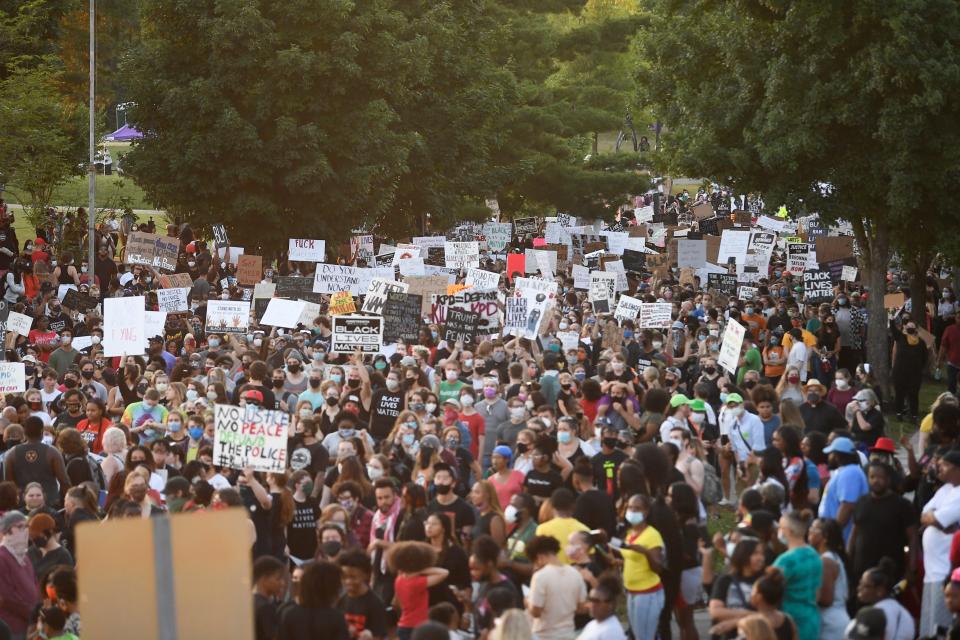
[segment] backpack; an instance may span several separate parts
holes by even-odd
[[[722,485],[716,468],[708,462],[703,461],[704,471],[704,483],[700,498],[706,506],[715,505],[723,498]]]

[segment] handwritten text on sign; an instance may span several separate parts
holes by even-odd
[[[294,261],[323,262],[325,258],[325,240],[301,239],[289,239],[288,252],[288,259]]]
[[[238,469],[249,467],[256,471],[282,473],[286,467],[287,436],[289,416],[286,412],[269,410],[252,406],[243,407],[221,404],[215,404],[215,415],[214,465]]]

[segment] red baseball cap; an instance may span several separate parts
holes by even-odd
[[[259,390],[251,389],[244,392],[242,397],[248,401],[254,401],[259,403],[262,405],[264,401],[264,396]]]

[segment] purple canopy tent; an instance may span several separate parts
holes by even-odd
[[[105,137],[107,141],[123,142],[141,139],[144,135],[135,128],[127,124]]]

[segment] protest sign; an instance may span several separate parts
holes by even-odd
[[[804,243],[789,243],[787,246],[787,271],[795,275],[801,275],[807,270],[807,266],[811,245]]]
[[[283,328],[292,329],[296,327],[305,307],[306,302],[302,300],[291,300],[280,298],[273,298],[268,301],[266,309],[259,321],[260,325],[272,326]]]
[[[255,285],[253,291],[253,299],[268,298],[272,298],[276,292],[277,284],[270,282],[266,283],[262,282]]]
[[[479,243],[476,241],[469,241],[465,242],[447,242],[444,247],[445,266],[452,268],[463,269],[471,267],[479,267]]]
[[[429,316],[431,322],[439,324],[446,322],[446,315],[449,308],[458,308],[479,314],[477,330],[477,335],[488,335],[499,332],[501,324],[499,300],[499,292],[495,290],[480,291],[471,289],[460,291],[452,294],[432,295]]]
[[[672,324],[672,305],[669,303],[644,303],[640,305],[638,325],[639,328],[669,328]]]
[[[24,363],[18,362],[2,362],[0,365],[0,393],[16,393],[26,391],[25,374],[25,367]]]
[[[239,257],[237,265],[237,281],[242,286],[251,286],[255,285],[261,280],[263,256],[245,254]]]
[[[413,245],[405,245],[397,248],[393,255],[391,266],[399,266],[402,262],[411,260],[412,259],[421,259],[421,248]]]
[[[422,296],[413,294],[390,291],[382,310],[383,323],[384,344],[392,344],[401,340],[409,344],[415,344],[419,339],[420,322],[422,314]]]
[[[734,375],[738,366],[740,357],[742,344],[744,339],[746,330],[744,326],[732,319],[727,322],[723,336],[719,356],[717,360],[717,364]]]
[[[847,282],[856,282],[857,278],[858,270],[856,266],[843,265],[841,273],[841,280]]]
[[[565,213],[558,213],[556,217],[556,221],[560,226],[565,227],[571,227],[576,226],[576,217],[570,215]]]
[[[469,286],[479,290],[497,289],[499,285],[500,275],[499,273],[490,272],[478,269],[471,268],[467,270],[467,274],[465,282]]]
[[[606,238],[608,251],[616,255],[622,255],[627,245],[629,237],[628,233],[624,232],[605,231],[601,232],[601,236]]]
[[[398,262],[400,276],[426,276],[424,259],[419,257],[416,258],[400,259]]]
[[[211,226],[215,241],[215,247],[220,248],[224,248],[230,246],[230,244],[225,227],[221,224],[215,224]]]
[[[564,352],[577,351],[579,346],[580,338],[579,333],[575,331],[558,331],[556,337],[560,340],[562,348]]]
[[[589,293],[589,299],[593,304],[594,309],[596,313],[609,313],[612,307],[616,294],[616,274],[603,272],[592,272],[590,275],[591,279]]]
[[[696,220],[705,220],[714,217],[715,213],[710,203],[703,202],[694,206],[691,211]]]
[[[420,316],[431,313],[431,299],[434,294],[445,294],[448,283],[447,275],[431,275],[431,276],[413,277],[408,277],[403,280],[408,286],[407,295],[415,295],[420,297],[421,301],[421,307]]]
[[[817,304],[823,302],[831,302],[834,298],[830,271],[818,270],[806,270],[803,274],[803,284],[806,303],[810,303]]]
[[[507,255],[507,274],[508,280],[513,281],[516,277],[521,276],[526,273],[526,260],[524,254],[518,254],[512,253]]]
[[[250,307],[249,302],[229,300],[209,300],[207,304],[206,317],[206,333],[222,333],[243,334],[247,332],[249,323],[249,313]]]
[[[795,224],[787,220],[779,220],[765,216],[760,216],[757,221],[757,225],[765,229],[767,229],[776,233],[788,233],[795,228]]]
[[[758,293],[759,289],[756,287],[742,285],[737,288],[737,297],[742,301],[750,300],[754,300]]]
[[[884,308],[887,310],[893,310],[901,308],[906,303],[906,295],[902,292],[897,292],[893,293],[884,294]]]
[[[737,282],[737,278],[735,274],[721,273],[709,273],[707,280],[708,288],[713,289],[728,295],[732,295],[736,292]]]
[[[324,262],[325,258],[325,240],[303,239],[294,239],[290,238],[288,244],[288,259],[292,261],[319,262]]]
[[[349,266],[318,263],[316,269],[312,283],[311,291],[320,294],[331,294],[341,291],[348,291],[355,296],[366,294],[366,286],[360,291],[361,281],[361,269]],[[282,295],[279,291],[277,295]]]
[[[194,282],[188,273],[176,273],[174,274],[161,274],[159,277],[159,282],[160,288],[191,288]]]
[[[315,280],[308,276],[304,277],[300,276],[278,276],[276,286],[275,295],[284,298],[316,301],[320,301],[320,295],[313,290]]]
[[[727,264],[732,257],[736,264],[740,265],[744,263],[750,238],[750,231],[732,230],[724,230],[721,237],[721,241],[717,259],[720,264]]]
[[[510,223],[488,222],[483,225],[483,231],[489,250],[496,252],[503,252],[510,241],[512,227]]]
[[[539,220],[535,217],[528,217],[513,220],[513,234],[515,238],[522,239],[526,236],[534,236],[539,234]]]
[[[373,262],[374,254],[374,239],[372,235],[367,234],[351,235],[350,244],[350,262],[361,264],[366,266]]]
[[[343,291],[332,294],[329,304],[328,310],[330,315],[342,315],[356,312],[356,307],[352,296],[349,291]]]
[[[640,300],[627,295],[621,295],[614,314],[615,319],[621,322],[625,320],[636,320],[642,304]]]
[[[536,274],[538,271],[543,273],[543,277],[550,277],[545,271],[551,273],[555,273],[557,269],[557,252],[543,249],[525,249],[525,266],[527,274]],[[546,262],[541,269],[540,259],[545,259]]]
[[[409,289],[409,285],[405,283],[396,282],[379,278],[373,278],[367,291],[361,311],[365,313],[380,314],[389,292],[393,292],[406,293]]]
[[[706,241],[702,240],[694,240],[680,239],[677,246],[678,256],[678,266],[681,268],[688,267],[696,269],[703,267],[706,262]]]
[[[634,213],[635,218],[638,223],[651,222],[653,221],[654,213],[654,209],[653,205],[646,205],[648,206],[635,208]]]
[[[625,249],[622,256],[622,260],[626,271],[630,272],[641,273],[645,269],[646,263],[646,255],[644,252],[631,249]]]
[[[469,345],[474,342],[474,338],[477,332],[477,327],[479,320],[479,314],[455,307],[447,308],[446,321],[444,325],[443,338],[450,346],[460,341],[465,345]]]
[[[720,235],[720,231],[717,219],[713,218],[699,221],[698,226],[699,232],[704,235],[716,236]]]
[[[148,341],[159,336],[162,340],[165,336],[165,325],[167,313],[164,311],[156,311],[146,310],[144,314],[144,338]],[[143,347],[147,348],[146,343]]]
[[[517,295],[533,299],[543,295],[547,302],[552,303],[556,297],[558,288],[558,284],[554,281],[549,281],[538,278],[526,278],[522,277],[516,279],[515,286],[515,293]]]
[[[127,237],[124,252],[124,262],[128,264],[136,264],[150,266],[169,271],[175,270],[179,252],[179,240],[175,238],[142,232],[131,232]]]
[[[506,308],[504,330],[504,334],[531,339],[535,339],[539,332],[547,304],[544,294],[540,293],[534,298],[519,296],[508,297],[506,301]]]
[[[97,299],[87,294],[79,293],[76,289],[71,289],[67,291],[62,300],[62,306],[71,309],[83,312],[97,307],[99,303]]]
[[[821,236],[815,238],[815,248],[817,260],[821,262],[827,262],[841,259],[854,257],[854,238],[847,236]]]
[[[157,290],[158,305],[160,310],[169,313],[187,312],[189,309],[187,298],[190,290],[186,288],[174,288],[172,289],[161,289]]]
[[[590,285],[590,268],[580,265],[572,265],[572,273],[574,280],[574,289],[588,290]]]
[[[332,331],[331,352],[339,354],[353,354],[358,350],[366,354],[374,354],[381,351],[383,342],[383,318],[375,316],[340,315],[332,317]]]
[[[143,355],[146,342],[144,333],[145,315],[145,298],[141,296],[116,298],[109,297],[104,299],[104,356],[109,357],[125,355]]]
[[[270,473],[283,473],[286,467],[287,443],[290,416],[287,412],[271,410],[251,405],[240,407],[226,404],[216,403],[214,409],[214,417],[215,427],[213,459],[216,466],[238,469],[250,468],[256,471]]]
[[[12,311],[10,311],[6,323],[6,331],[13,332],[25,337],[28,336],[32,326],[33,318],[27,315]]]
[[[307,301],[304,301],[304,306],[298,319],[298,323],[306,327],[313,327],[314,320],[321,314],[321,308],[320,304]]]

